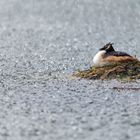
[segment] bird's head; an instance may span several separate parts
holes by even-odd
[[[109,43],[107,44],[100,49],[100,51],[105,50],[103,51],[110,52],[115,51],[113,47],[113,43]]]

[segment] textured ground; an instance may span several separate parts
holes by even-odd
[[[114,42],[117,50],[125,51],[140,58],[140,0],[122,0],[59,0],[0,0],[0,139],[3,140],[78,140],[140,140],[140,90],[117,90],[111,89],[115,86],[122,87],[139,87],[140,81],[133,83],[122,83],[114,80],[110,81],[93,81],[75,78],[70,75],[78,69],[85,69],[89,67],[93,56],[101,46],[109,42]]]

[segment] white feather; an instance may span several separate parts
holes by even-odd
[[[106,65],[106,63],[102,61],[104,54],[105,56],[106,51],[104,50],[99,51],[94,57],[93,60],[93,65],[97,67],[101,67],[105,65]]]

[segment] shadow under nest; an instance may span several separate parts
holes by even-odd
[[[117,63],[110,66],[100,67],[92,67],[87,70],[80,71],[80,70],[75,73],[74,72],[74,76],[88,79],[95,79],[93,80],[99,79],[103,80],[112,79],[129,80],[132,81],[130,80],[140,79],[140,61],[136,60],[136,61],[124,63]]]

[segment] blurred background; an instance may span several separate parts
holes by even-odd
[[[92,59],[96,52],[104,45],[109,42],[113,42],[116,50],[123,51],[140,58],[140,38],[140,0],[119,0],[115,1],[111,0],[26,0],[0,0],[0,92],[0,139],[8,139],[12,140],[19,139],[62,139],[74,139],[78,140],[86,139],[88,140],[93,139],[97,140],[102,139],[128,140],[129,139],[138,140],[140,136],[139,132],[140,128],[140,122],[139,118],[140,114],[139,91],[129,91],[115,91],[111,89],[115,85],[139,87],[139,82],[131,84],[129,83],[122,84],[114,80],[105,82],[100,81],[90,81],[79,79],[73,79],[72,73],[79,69],[85,69],[91,66]]]

